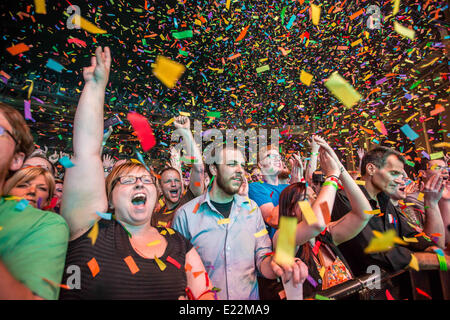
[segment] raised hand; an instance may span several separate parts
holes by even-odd
[[[245,174],[243,174],[242,177],[242,183],[240,189],[239,187],[238,194],[241,196],[248,197],[248,193],[249,189],[248,185],[248,181]]]
[[[112,168],[114,165],[116,161],[110,156],[106,154],[104,155],[103,156],[103,167],[106,168]]]
[[[48,157],[49,161],[54,164],[58,161],[59,157],[58,153],[57,152],[56,150],[53,154]]]
[[[322,170],[327,177],[333,175],[338,177],[340,176],[340,172],[339,165],[325,149],[321,147],[319,150],[319,155],[320,165]]]
[[[185,129],[190,130],[190,120],[188,117],[184,116],[179,116],[175,118],[174,125],[177,129]]]
[[[439,174],[434,174],[425,182],[423,191],[424,195],[424,200],[432,203],[436,203],[437,204],[441,198],[444,190],[445,185],[444,185],[442,176]]]
[[[365,150],[362,148],[358,148],[357,153],[360,160],[362,160],[363,157],[365,153]]]
[[[95,56],[91,58],[91,66],[83,68],[83,77],[86,82],[93,82],[105,88],[107,84],[109,76],[111,61],[110,49],[106,46],[102,51],[102,47],[97,47],[95,52]]]

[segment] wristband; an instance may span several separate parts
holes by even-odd
[[[326,186],[329,185],[333,186],[336,190],[336,191],[338,190],[338,186],[336,182],[332,181],[325,181],[322,186]]]
[[[330,176],[326,176],[326,179],[333,177],[337,179],[339,179],[339,177],[335,175],[328,175]]]
[[[440,270],[443,271],[448,271],[447,264],[444,254],[442,250],[443,249],[434,249],[434,250],[437,255],[438,260],[439,262]]]
[[[320,153],[316,152],[311,152],[311,155],[315,156],[313,155],[318,155]]]
[[[331,176],[329,177],[328,177],[324,180],[327,181],[333,181],[337,183],[339,186],[339,181],[335,176]]]

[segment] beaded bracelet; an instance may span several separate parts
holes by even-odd
[[[332,181],[325,181],[322,186],[326,186],[329,185],[333,186],[336,190],[336,191],[338,190],[338,186],[336,182]]]
[[[326,176],[326,179],[333,177],[337,179],[339,179],[339,177],[335,175],[328,175],[330,176]]]

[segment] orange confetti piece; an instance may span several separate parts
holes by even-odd
[[[68,285],[62,284],[58,284],[48,279],[44,278],[41,279],[43,280],[51,285],[56,288],[56,287],[60,287],[67,290],[71,290],[71,289]]]
[[[250,25],[246,27],[241,31],[241,32],[238,37],[239,38],[236,38],[235,42],[237,42],[241,40],[246,36],[248,29]]]
[[[364,9],[362,9],[354,13],[349,17],[351,21],[352,20],[356,18],[362,14],[364,13]]]
[[[200,275],[204,273],[204,271],[199,271],[197,272],[193,272],[194,278],[196,278]]]
[[[195,183],[194,181],[194,186],[197,187],[201,187],[201,183],[197,181]]]
[[[197,213],[198,209],[199,209],[200,203],[197,203],[195,207],[194,208],[193,213]]]
[[[281,300],[285,299],[286,297],[286,295],[285,290],[282,290],[278,292],[278,294]]]
[[[10,54],[14,56],[27,51],[29,50],[29,47],[24,43],[20,43],[16,45],[14,45],[6,49]]]
[[[192,266],[188,263],[186,263],[185,266],[185,271],[188,272],[192,270]]]
[[[92,258],[87,264],[91,272],[93,277],[94,277],[99,273],[100,269],[98,264],[95,258]]]
[[[325,224],[326,226],[331,220],[331,218],[329,208],[327,202],[323,202],[319,204],[324,218]]]
[[[134,260],[131,256],[127,256],[129,257],[124,258],[125,263],[126,263],[130,270],[132,274],[134,274],[138,272],[140,270],[136,264]]]

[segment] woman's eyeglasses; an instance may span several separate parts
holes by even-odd
[[[126,185],[134,184],[136,183],[138,179],[144,184],[154,184],[155,182],[154,177],[150,175],[144,175],[140,177],[133,176],[129,175],[131,176],[122,176],[114,180],[113,186],[119,181],[121,184]]]
[[[5,134],[5,133],[9,135],[14,141],[18,146],[19,144],[19,143],[9,130],[6,129],[2,126],[0,126],[0,136],[6,135]]]

